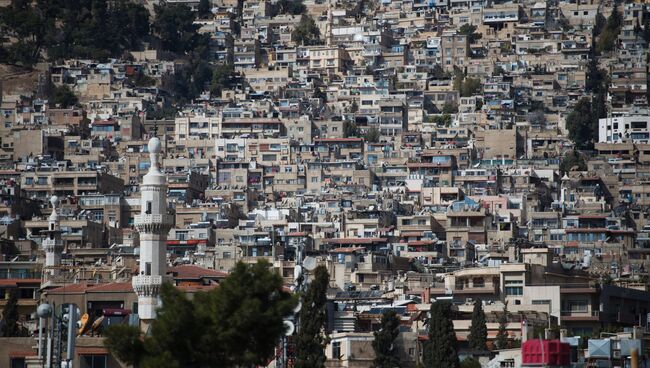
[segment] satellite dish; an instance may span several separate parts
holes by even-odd
[[[316,258],[309,256],[303,260],[303,267],[308,271],[314,271],[317,266],[317,262]]]
[[[295,331],[295,327],[294,323],[288,320],[284,320],[283,323],[284,326],[286,331],[285,332],[285,336],[292,336]]]
[[[302,305],[303,304],[299,301],[295,308],[293,310],[294,313],[298,313],[301,309]]]

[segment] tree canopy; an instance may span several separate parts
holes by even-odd
[[[191,301],[180,291],[170,284],[164,284],[161,293],[162,304],[151,327],[150,335],[142,336],[133,328],[123,327],[117,328],[109,327],[106,332],[106,346],[121,360],[139,367],[204,367],[208,366],[233,367],[264,365],[273,356],[276,345],[285,330],[283,318],[290,314],[296,303],[296,299],[283,289],[281,276],[270,270],[268,262],[261,261],[256,264],[250,265],[239,262],[229,276],[216,288],[207,292],[198,292]]]
[[[11,289],[9,292],[9,297],[2,311],[2,319],[0,322],[0,336],[5,337],[23,337],[28,335],[25,328],[18,324],[19,320],[18,308],[18,295],[16,289]]]
[[[78,98],[70,88],[66,85],[62,85],[58,87],[55,87],[52,99],[52,104],[61,108],[67,108],[75,106],[78,102]]]
[[[425,346],[424,355],[424,362],[426,367],[449,368],[458,368],[460,364],[458,355],[457,344],[457,340],[452,321],[452,316],[451,303],[444,301],[438,301],[431,304],[428,335],[429,339]]]
[[[487,350],[487,333],[486,318],[483,309],[482,301],[479,299],[475,299],[471,322],[470,330],[470,334],[468,338],[469,345],[472,349],[479,350]]]
[[[327,292],[329,285],[329,277],[328,272],[325,266],[320,265],[315,269],[313,278],[302,298],[302,307],[300,311],[299,320],[300,326],[299,331],[295,338],[295,362],[294,366],[297,368],[315,368],[324,367],[326,357],[324,351],[327,341],[324,334],[324,329],[327,318],[326,310],[327,296]]]
[[[472,24],[466,23],[461,26],[458,31],[459,34],[468,36],[469,42],[471,44],[475,43],[478,40],[482,38],[482,34],[477,32],[476,33],[477,28],[478,27]]]
[[[304,14],[301,17],[300,21],[294,30],[292,34],[292,38],[295,43],[302,45],[312,45],[320,43],[320,30],[316,25],[314,19],[308,15]]]
[[[392,368],[399,367],[400,361],[394,343],[399,334],[400,321],[398,316],[395,311],[391,310],[383,313],[381,321],[381,326],[379,331],[374,332],[374,339],[372,344],[375,354],[375,358],[373,364],[373,368]]]
[[[598,52],[606,52],[614,50],[618,36],[620,32],[623,20],[622,14],[615,5],[614,8],[607,20],[603,30],[598,36],[597,48],[596,48]]]
[[[574,168],[581,171],[587,170],[587,166],[585,161],[581,154],[577,150],[573,150],[566,153],[561,162],[559,167],[560,171],[565,173],[573,170]]]
[[[207,36],[197,33],[198,25],[194,24],[195,16],[189,7],[183,4],[177,3],[163,3],[159,5],[155,5],[154,10],[156,14],[155,20],[152,24],[152,29],[159,38],[161,46],[164,50],[182,54],[191,51],[196,50],[201,47],[205,48],[207,45]]]
[[[508,317],[508,313],[507,304],[505,304],[502,313],[499,317],[499,326],[497,334],[494,343],[496,349],[503,349],[507,348],[508,344],[508,338],[509,336],[507,330]]]
[[[593,139],[596,138],[597,131],[596,127],[598,123],[594,124],[594,119],[592,116],[592,104],[590,98],[584,97],[576,104],[571,112],[566,119],[566,127],[568,131],[568,137],[573,141],[574,141],[577,147],[589,147]]]

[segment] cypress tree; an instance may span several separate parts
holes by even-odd
[[[499,327],[497,335],[494,342],[497,349],[503,349],[507,348],[508,340],[508,334],[506,329],[508,320],[507,319],[508,310],[507,309],[507,302],[504,306],[503,312],[499,319]]]
[[[324,367],[326,358],[324,351],[327,341],[323,333],[323,331],[326,321],[326,312],[327,292],[329,284],[329,277],[326,267],[321,265],[315,269],[314,278],[310,284],[302,299],[302,308],[300,312],[300,316],[299,330],[295,342],[296,362],[294,367],[299,368],[319,368]]]
[[[384,313],[381,320],[381,327],[379,331],[374,332],[374,338],[372,345],[376,356],[374,360],[373,368],[390,368],[399,367],[400,362],[394,344],[395,339],[398,337],[400,321],[395,311],[391,310]]]
[[[452,321],[451,303],[447,302],[435,302],[431,304],[428,335],[429,340],[425,347],[424,358],[425,367],[446,368],[458,368],[460,365],[457,349],[457,340]]]
[[[478,298],[474,303],[474,307],[472,315],[472,320],[470,330],[470,334],[468,338],[469,345],[472,349],[479,350],[487,350],[487,330],[485,314],[483,310],[482,301]]]
[[[2,317],[4,328],[2,332],[1,336],[6,337],[15,337],[26,336],[26,332],[24,328],[20,327],[18,324],[19,316],[17,306],[18,302],[18,298],[16,290],[12,289],[9,292],[9,298],[3,310]]]

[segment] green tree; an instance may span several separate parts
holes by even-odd
[[[31,1],[23,0],[12,0],[9,6],[0,8],[0,28],[3,32],[0,34],[6,37],[13,37],[14,41],[5,48],[5,61],[30,67],[38,61],[40,57],[40,52],[44,42],[45,34],[45,20],[33,5]]]
[[[487,350],[487,333],[486,318],[483,309],[482,301],[479,299],[475,299],[471,322],[470,333],[468,337],[468,341],[469,345],[472,349],[479,350]]]
[[[580,171],[584,171],[588,169],[585,161],[581,154],[575,149],[566,153],[561,162],[559,167],[560,171],[566,173],[572,171],[572,169],[576,169]]]
[[[596,131],[594,121],[595,120],[592,116],[592,104],[588,97],[584,97],[576,104],[571,112],[566,119],[566,127],[568,131],[568,137],[573,141],[574,141],[577,147],[591,147],[591,142],[595,138]]]
[[[110,327],[104,333],[105,341],[105,345],[115,352],[118,359],[123,362],[136,368],[138,368],[141,360],[145,351],[145,347],[141,337],[141,331],[139,327],[126,325],[117,324]]]
[[[596,16],[594,26],[592,29],[592,34],[594,38],[599,36],[602,32],[607,22],[606,18],[601,14],[603,13],[598,12]]]
[[[306,8],[302,0],[279,0],[277,4],[278,8],[279,8],[278,12],[281,14],[288,14],[297,15],[305,13]]]
[[[52,99],[52,103],[56,106],[58,106],[61,108],[67,108],[75,106],[78,102],[78,98],[70,88],[66,85],[62,85],[58,87],[55,87]]]
[[[477,28],[476,26],[472,24],[466,23],[459,28],[458,33],[462,35],[466,35],[469,39],[469,43],[472,44],[476,42],[478,40],[482,38],[482,34],[477,32],[476,33]]]
[[[394,368],[400,366],[400,361],[394,343],[400,332],[399,328],[400,324],[399,316],[392,310],[383,313],[381,321],[381,326],[379,331],[374,332],[374,339],[372,344],[375,354],[373,368]]]
[[[449,102],[445,102],[442,109],[442,113],[445,114],[453,114],[458,113],[458,105],[455,103],[451,102],[447,101]]]
[[[508,318],[508,314],[507,303],[506,303],[502,312],[499,318],[499,326],[497,334],[495,338],[494,343],[496,349],[503,349],[507,348],[508,344],[508,338],[509,340],[507,329]]]
[[[200,0],[197,9],[198,15],[200,19],[204,19],[209,17],[212,15],[211,8],[211,4],[210,0]]]
[[[23,327],[19,325],[18,300],[18,295],[16,289],[10,289],[9,293],[9,297],[2,311],[2,318],[0,326],[3,326],[0,336],[7,337],[22,337],[27,336],[27,330]]]
[[[460,93],[461,97],[470,97],[480,92],[481,87],[481,83],[479,79],[475,78],[469,78],[469,77],[464,79],[461,86]]]
[[[306,292],[302,295],[302,306],[299,317],[300,328],[295,340],[296,368],[317,368],[324,367],[326,358],[324,351],[327,341],[323,331],[327,318],[326,309],[327,297],[327,293],[329,285],[329,275],[325,266],[321,265],[314,270],[314,278],[309,285]]]
[[[611,51],[615,48],[617,39],[621,28],[623,19],[621,14],[616,5],[612,12],[608,18],[605,26],[603,30],[598,37],[597,48],[597,52],[604,52]]]
[[[371,127],[367,132],[365,136],[366,141],[370,143],[378,143],[381,136],[381,133],[379,129],[375,127]]]
[[[468,357],[461,362],[460,367],[463,368],[480,368],[482,367],[479,361],[472,357]]]
[[[227,278],[216,288],[207,292],[198,292],[191,301],[183,293],[168,283],[164,284],[161,291],[162,306],[157,310],[157,318],[153,321],[149,335],[141,336],[132,328],[110,326],[105,333],[110,337],[106,341],[107,347],[119,358],[125,362],[141,367],[202,367],[215,366],[231,368],[264,365],[274,354],[275,346],[285,330],[283,318],[290,314],[295,305],[295,299],[282,288],[282,279],[280,275],[270,270],[269,262],[262,261],[250,266],[239,261]]]
[[[294,30],[292,34],[293,41],[300,45],[314,45],[320,43],[320,30],[316,25],[314,19],[308,15],[303,14],[298,24]]]
[[[428,335],[429,339],[425,347],[424,356],[425,367],[448,368],[457,368],[460,366],[457,347],[457,340],[452,321],[451,303],[444,301],[438,301],[431,304]]]
[[[359,130],[355,122],[347,120],[343,122],[343,131],[344,137],[348,138],[351,137],[358,137],[359,135]]]
[[[194,24],[194,15],[188,6],[176,3],[176,4],[163,3],[154,7],[156,15],[152,28],[160,40],[161,45],[164,50],[174,52],[180,54],[194,50],[202,46],[204,47],[207,42],[206,36],[197,33],[198,26]]]
[[[220,64],[215,67],[212,71],[212,77],[210,87],[210,92],[216,95],[220,95],[223,90],[231,87],[231,79],[234,74],[234,66],[231,64]]]
[[[433,116],[433,122],[438,126],[442,127],[442,126],[446,127],[450,126],[452,122],[452,118],[450,114],[444,114],[440,115],[437,115]]]
[[[245,220],[247,217],[239,204],[233,202],[229,205],[227,214],[228,224],[228,228],[236,228],[239,224],[239,220]]]

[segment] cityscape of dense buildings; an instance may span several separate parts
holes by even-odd
[[[61,367],[98,368],[130,366],[106,346],[102,331],[115,323],[136,326],[146,333],[155,322],[164,283],[190,297],[219,288],[240,262],[250,265],[263,261],[282,278],[283,290],[299,293],[317,265],[326,267],[328,278],[323,367],[439,367],[428,357],[435,304],[447,304],[460,362],[468,359],[485,368],[518,367],[530,364],[526,342],[543,339],[569,346],[571,365],[589,367],[633,367],[633,357],[650,367],[650,125],[649,86],[650,5],[647,1],[581,0],[186,0],[42,1],[0,0],[0,312],[0,367]],[[44,306],[75,304],[84,318],[70,355],[38,336],[57,333],[43,325]],[[399,333],[391,347],[393,365],[378,365],[375,342],[388,310],[397,313]],[[295,367],[292,333],[277,341],[277,354],[268,359],[267,367]],[[482,349],[475,346],[474,314],[478,305],[482,310],[487,337]]]

